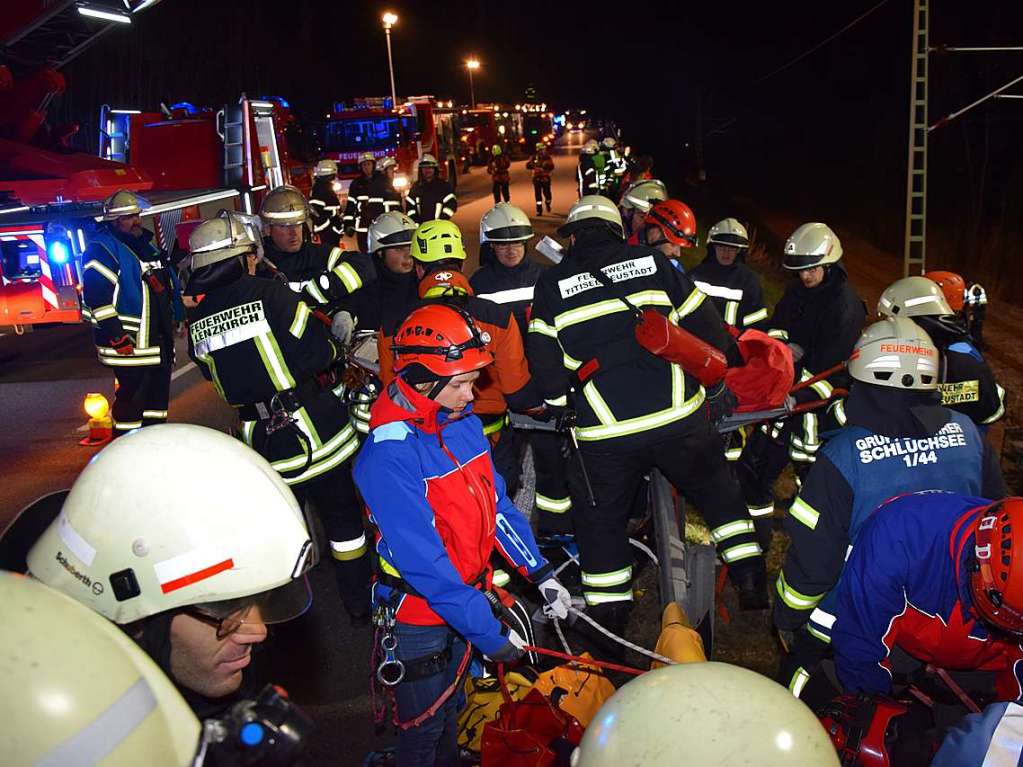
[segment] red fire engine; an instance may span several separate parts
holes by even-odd
[[[0,65],[0,325],[12,325],[19,331],[32,324],[80,321],[81,258],[100,213],[102,200],[120,188],[142,192],[151,205],[144,214],[144,225],[155,231],[163,247],[173,246],[176,223],[211,215],[222,207],[255,209],[258,193],[279,184],[308,178],[308,172],[290,162],[283,127],[288,116],[285,102],[243,99],[218,113],[153,113],[103,108],[99,157],[71,149],[71,140],[78,126],[50,129],[46,124],[46,105],[66,87],[59,69],[132,14],[152,5],[154,0],[137,0],[108,7],[96,2],[86,6],[65,0],[42,0],[17,4],[0,17],[0,47],[17,72]]]
[[[320,126],[320,140],[325,158],[337,161],[342,190],[346,192],[351,180],[360,176],[359,156],[369,151],[377,158],[393,156],[399,165],[394,186],[399,189],[410,184],[417,172],[418,160],[427,152],[438,159],[441,177],[455,184],[457,170],[455,157],[456,129],[453,102],[441,102],[430,96],[416,96],[408,99],[396,109],[392,108],[391,98],[382,97],[360,98],[349,104],[340,101],[334,105],[334,110]]]

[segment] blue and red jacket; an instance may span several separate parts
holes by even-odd
[[[969,565],[974,553],[976,523],[987,500],[948,492],[928,491],[899,496],[878,508],[861,529],[837,589],[837,613],[832,635],[836,669],[841,685],[849,692],[888,693],[893,683],[888,656],[896,645],[915,659],[949,670],[978,670],[995,672],[998,700],[1015,700],[1023,694],[1023,650],[1018,644],[993,634],[975,616],[969,585]]]
[[[486,654],[495,652],[507,642],[485,596],[480,592],[493,584],[489,560],[495,546],[512,567],[531,580],[549,571],[548,563],[539,552],[528,522],[506,495],[504,480],[495,471],[480,419],[468,412],[453,420],[448,412],[397,377],[371,408],[370,433],[354,464],[354,478],[377,530],[376,548],[383,576],[374,586],[374,602],[396,603],[398,621],[416,625],[448,625]]]

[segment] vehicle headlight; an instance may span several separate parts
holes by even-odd
[[[407,176],[403,174],[396,174],[393,180],[392,185],[395,190],[402,190],[406,189],[409,185],[409,180]]]

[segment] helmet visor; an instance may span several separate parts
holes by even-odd
[[[819,265],[824,256],[812,254],[785,254],[783,262],[783,267],[788,270],[799,271],[812,268]]]
[[[192,610],[202,616],[218,622],[218,635],[225,636],[236,631],[244,622],[271,624],[286,622],[303,614],[312,604],[312,593],[307,579],[307,575],[303,574],[285,584],[263,592],[238,598],[192,605]]]

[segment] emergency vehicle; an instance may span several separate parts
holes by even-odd
[[[320,127],[320,140],[323,157],[335,160],[338,164],[339,194],[346,194],[351,181],[360,175],[359,156],[369,151],[378,159],[389,156],[397,160],[398,168],[395,178],[395,188],[402,193],[417,176],[419,158],[428,153],[437,158],[441,177],[455,186],[457,181],[455,112],[452,101],[444,102],[427,95],[408,98],[395,109],[389,97],[367,97],[357,99],[350,103],[337,102]]]
[[[102,201],[120,188],[140,192],[150,205],[143,215],[143,226],[154,231],[162,248],[174,249],[180,223],[214,215],[222,207],[257,210],[259,194],[282,183],[309,184],[307,171],[290,160],[283,128],[290,118],[285,101],[242,98],[218,111],[191,111],[183,105],[155,112],[105,107],[101,110],[99,156],[73,150],[71,143],[78,126],[50,128],[46,125],[46,106],[65,89],[65,79],[56,68],[65,65],[111,29],[119,27],[132,14],[152,5],[154,0],[106,5],[45,1],[16,4],[16,11],[0,16],[0,46],[15,72],[0,65],[0,325],[13,325],[17,333],[34,324],[80,322],[81,257],[101,213]],[[98,17],[84,13],[81,7],[107,15]]]

